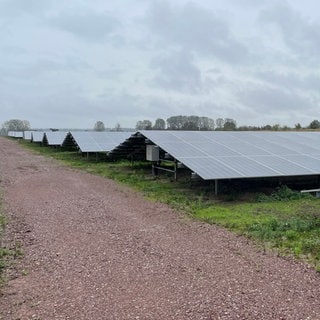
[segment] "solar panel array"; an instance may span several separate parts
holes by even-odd
[[[308,175],[316,175],[320,174],[320,132],[253,132],[185,131],[139,131],[144,136],[205,180],[222,179],[267,177]]]
[[[8,131],[8,136],[10,137],[19,138],[23,138],[23,132],[21,131]]]
[[[42,131],[33,131],[32,133],[32,137],[31,141],[34,142],[42,142],[44,137],[44,132]]]
[[[53,146],[61,146],[63,142],[66,137],[68,132],[60,131],[51,131],[49,132],[45,132],[44,135],[43,139],[46,144]]]
[[[242,178],[276,177],[287,176],[320,175],[320,132],[260,132],[252,131],[248,132],[202,131],[139,131],[139,133],[125,132],[72,131],[68,133],[60,131],[55,132],[25,131],[25,137],[31,134],[33,142],[43,142],[46,138],[49,145],[65,145],[65,141],[69,138],[80,151],[85,153],[108,152],[113,151],[123,153],[125,148],[132,148],[128,151],[132,152],[134,147],[141,151],[141,143],[144,144],[144,139],[139,143],[133,138],[140,134],[159,147],[205,180],[212,180]],[[23,137],[22,133],[12,131],[7,134],[14,137]]]
[[[32,135],[33,131],[24,131],[23,134],[23,139],[26,140],[31,140],[32,139]]]
[[[133,132],[107,132],[85,131],[73,131],[69,133],[74,142],[81,152],[86,153],[95,152],[108,152],[113,149],[120,144],[130,136]]]

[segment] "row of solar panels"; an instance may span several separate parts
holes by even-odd
[[[182,132],[178,131],[172,132],[165,132],[160,135],[151,131],[146,133],[145,131],[141,133],[149,138],[154,144],[158,145],[169,154],[178,160],[205,180],[218,179],[246,178],[288,176],[313,175],[320,175],[320,132]]]
[[[251,132],[185,131],[139,131],[135,133],[129,132],[32,132],[31,141],[38,142],[42,134],[42,142],[49,145],[76,146],[82,152],[107,152],[110,156],[120,158],[128,158],[136,154],[146,155],[146,144],[157,146],[162,154],[168,154],[205,180],[244,178],[297,176],[314,175],[320,175],[320,132]]]
[[[24,132],[22,131],[9,131],[8,134],[8,136],[18,138],[23,138],[24,136]]]
[[[107,152],[114,148],[130,136],[133,132],[106,132],[84,131],[73,131],[69,132],[65,131],[29,131],[19,132],[9,131],[8,136],[17,138],[21,138],[35,142],[42,143],[43,145],[54,146],[69,147],[73,147],[78,148],[79,151],[84,153]]]

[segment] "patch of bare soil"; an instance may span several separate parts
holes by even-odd
[[[0,138],[0,176],[5,208],[10,221],[5,238],[22,241],[24,257],[17,261],[15,277],[11,276],[0,297],[0,319],[10,320],[17,319],[65,319],[84,320],[113,319],[148,319],[152,320],[179,319],[320,319],[320,277],[315,271],[296,261],[277,257],[271,253],[264,254],[246,240],[217,227],[190,220],[163,204],[151,203],[135,192],[112,181],[64,167],[51,160],[22,149],[17,142]]]

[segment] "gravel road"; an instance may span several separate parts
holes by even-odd
[[[147,201],[139,194],[113,181],[65,167],[54,161],[24,150],[16,141],[0,138],[0,177],[4,206],[9,219],[6,238],[22,241],[24,256],[17,263],[17,272],[3,289],[0,298],[0,319],[13,320],[39,319],[44,320],[64,319],[83,320],[97,320],[148,319],[153,320],[208,319],[320,319],[320,275],[306,265],[296,261],[278,257],[271,253],[264,253],[245,239],[217,227],[194,221],[162,204]]]

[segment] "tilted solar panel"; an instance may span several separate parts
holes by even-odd
[[[39,131],[33,131],[32,134],[32,142],[41,142],[43,141],[44,133],[45,132]]]
[[[138,131],[144,136],[180,162],[206,180],[217,179],[248,178],[307,175],[320,175],[320,132],[239,132],[203,131]]]
[[[71,131],[70,134],[75,143],[78,147],[80,151],[84,153],[93,152],[109,152],[128,138],[129,138],[132,132],[110,132],[82,131]]]
[[[66,138],[67,132],[61,131],[52,131],[48,132],[45,132],[45,137],[44,137],[46,140],[48,145],[57,146],[61,146],[65,138]]]

